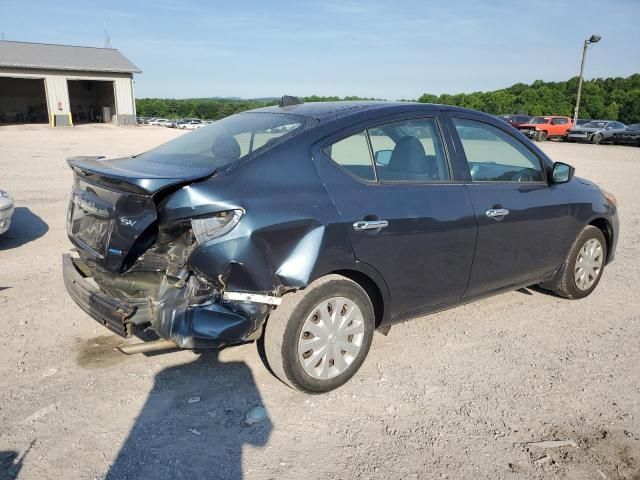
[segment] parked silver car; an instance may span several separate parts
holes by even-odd
[[[13,201],[9,195],[5,191],[0,190],[0,234],[5,233],[9,228],[11,223],[11,219],[14,209],[14,205]]]
[[[592,120],[584,124],[568,130],[567,135],[567,140],[570,142],[589,142],[596,144],[611,142],[614,133],[624,131],[627,127],[620,122],[608,120]]]

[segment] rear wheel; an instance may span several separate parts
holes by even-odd
[[[602,276],[607,254],[605,238],[601,230],[593,226],[586,226],[574,243],[568,257],[565,262],[563,274],[559,289],[554,291],[557,295],[570,299],[579,299],[588,296],[597,286]]]
[[[602,141],[602,135],[598,133],[597,133],[595,134],[594,134],[591,140],[592,143],[597,145],[601,143]]]
[[[335,389],[349,380],[362,365],[371,345],[375,324],[374,310],[368,295],[357,283],[338,275],[329,275],[314,282],[304,290],[285,295],[282,302],[270,315],[266,325],[263,339],[266,358],[270,368],[277,377],[291,387],[311,393],[322,393]]]

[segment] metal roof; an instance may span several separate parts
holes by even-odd
[[[274,106],[259,108],[258,111],[273,113],[287,113],[319,119],[336,116],[341,116],[363,110],[368,110],[405,105],[413,105],[409,102],[375,101],[335,101],[333,102],[312,102],[296,104],[284,107]]]
[[[41,69],[85,71],[121,73],[141,73],[140,69],[132,63],[116,49],[75,46],[9,41],[0,41],[0,67],[11,67]]]

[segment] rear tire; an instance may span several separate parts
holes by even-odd
[[[571,299],[579,299],[588,296],[597,286],[602,276],[607,256],[607,250],[605,238],[601,230],[596,227],[589,225],[584,228],[575,241],[564,264],[560,287],[553,292],[564,298]]]
[[[266,360],[273,373],[283,382],[293,388],[314,394],[328,392],[346,383],[358,370],[364,361],[371,346],[375,325],[375,317],[372,303],[364,289],[356,283],[340,275],[328,275],[317,280],[305,289],[285,295],[281,304],[273,310],[267,321],[263,338]]]

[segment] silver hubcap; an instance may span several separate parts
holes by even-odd
[[[361,310],[352,300],[342,297],[332,297],[317,305],[305,321],[302,330],[298,344],[298,357],[301,364],[306,373],[313,378],[323,380],[335,377],[347,370],[359,353],[364,339],[365,326]]]
[[[576,260],[574,274],[577,288],[584,291],[592,287],[601,272],[603,261],[603,249],[601,243],[596,239],[590,239],[584,244],[580,250]]]

